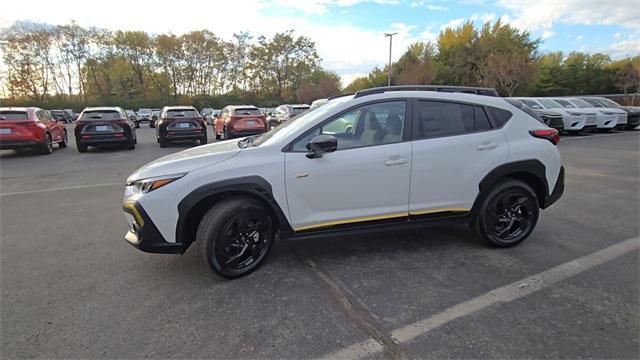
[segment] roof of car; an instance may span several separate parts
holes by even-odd
[[[86,107],[83,111],[121,111],[123,110],[119,107]]]
[[[257,110],[257,107],[253,105],[230,105],[226,107],[233,109],[238,108],[256,108]]]
[[[185,109],[192,110],[197,110],[192,106],[184,105],[186,106],[166,106],[162,109],[164,110],[187,110]],[[156,110],[160,111],[161,109],[154,109],[154,111]]]
[[[41,110],[41,108],[33,107],[0,107],[0,111],[25,111],[27,112],[32,111],[36,111]]]

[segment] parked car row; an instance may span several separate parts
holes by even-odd
[[[546,124],[561,131],[572,133],[577,133],[584,130],[595,129],[599,131],[610,131],[616,128],[621,129],[633,129],[640,125],[640,108],[634,107],[623,107],[616,103],[603,97],[584,97],[520,97],[508,98],[507,100],[518,106],[524,106],[530,109],[543,119]]]

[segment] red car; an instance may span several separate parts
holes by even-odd
[[[15,149],[35,148],[42,154],[50,154],[53,150],[53,143],[58,143],[60,148],[67,148],[68,140],[64,122],[55,119],[46,111],[39,108],[31,107],[26,108],[10,107],[0,108],[0,149]]]
[[[260,134],[268,131],[268,127],[265,114],[264,116],[259,109],[251,105],[243,105],[239,106],[228,106],[224,108],[216,119],[214,126],[216,139],[230,139],[236,137],[240,137]]]

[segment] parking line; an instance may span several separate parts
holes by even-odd
[[[100,187],[116,186],[116,185],[120,186],[124,186],[124,182],[120,182],[116,183],[107,183],[87,185],[83,185],[64,187],[55,188],[43,189],[24,191],[0,193],[0,197],[16,195],[20,195],[38,193],[58,191],[70,190],[91,188]]]
[[[633,251],[637,251],[640,246],[640,237],[634,237],[590,254],[557,266],[537,274],[496,289],[467,301],[450,307],[439,313],[392,331],[391,336],[397,343],[406,343],[440,326],[462,317],[476,312],[498,303],[508,303],[543,289]],[[322,358],[342,358],[355,359],[380,352],[383,348],[381,344],[377,344],[372,338],[327,355]]]

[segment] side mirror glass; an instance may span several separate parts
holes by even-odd
[[[325,153],[329,153],[337,151],[338,142],[337,138],[332,135],[317,135],[310,140],[306,147],[309,151],[306,155],[306,157],[311,159],[318,158],[322,157]]]

